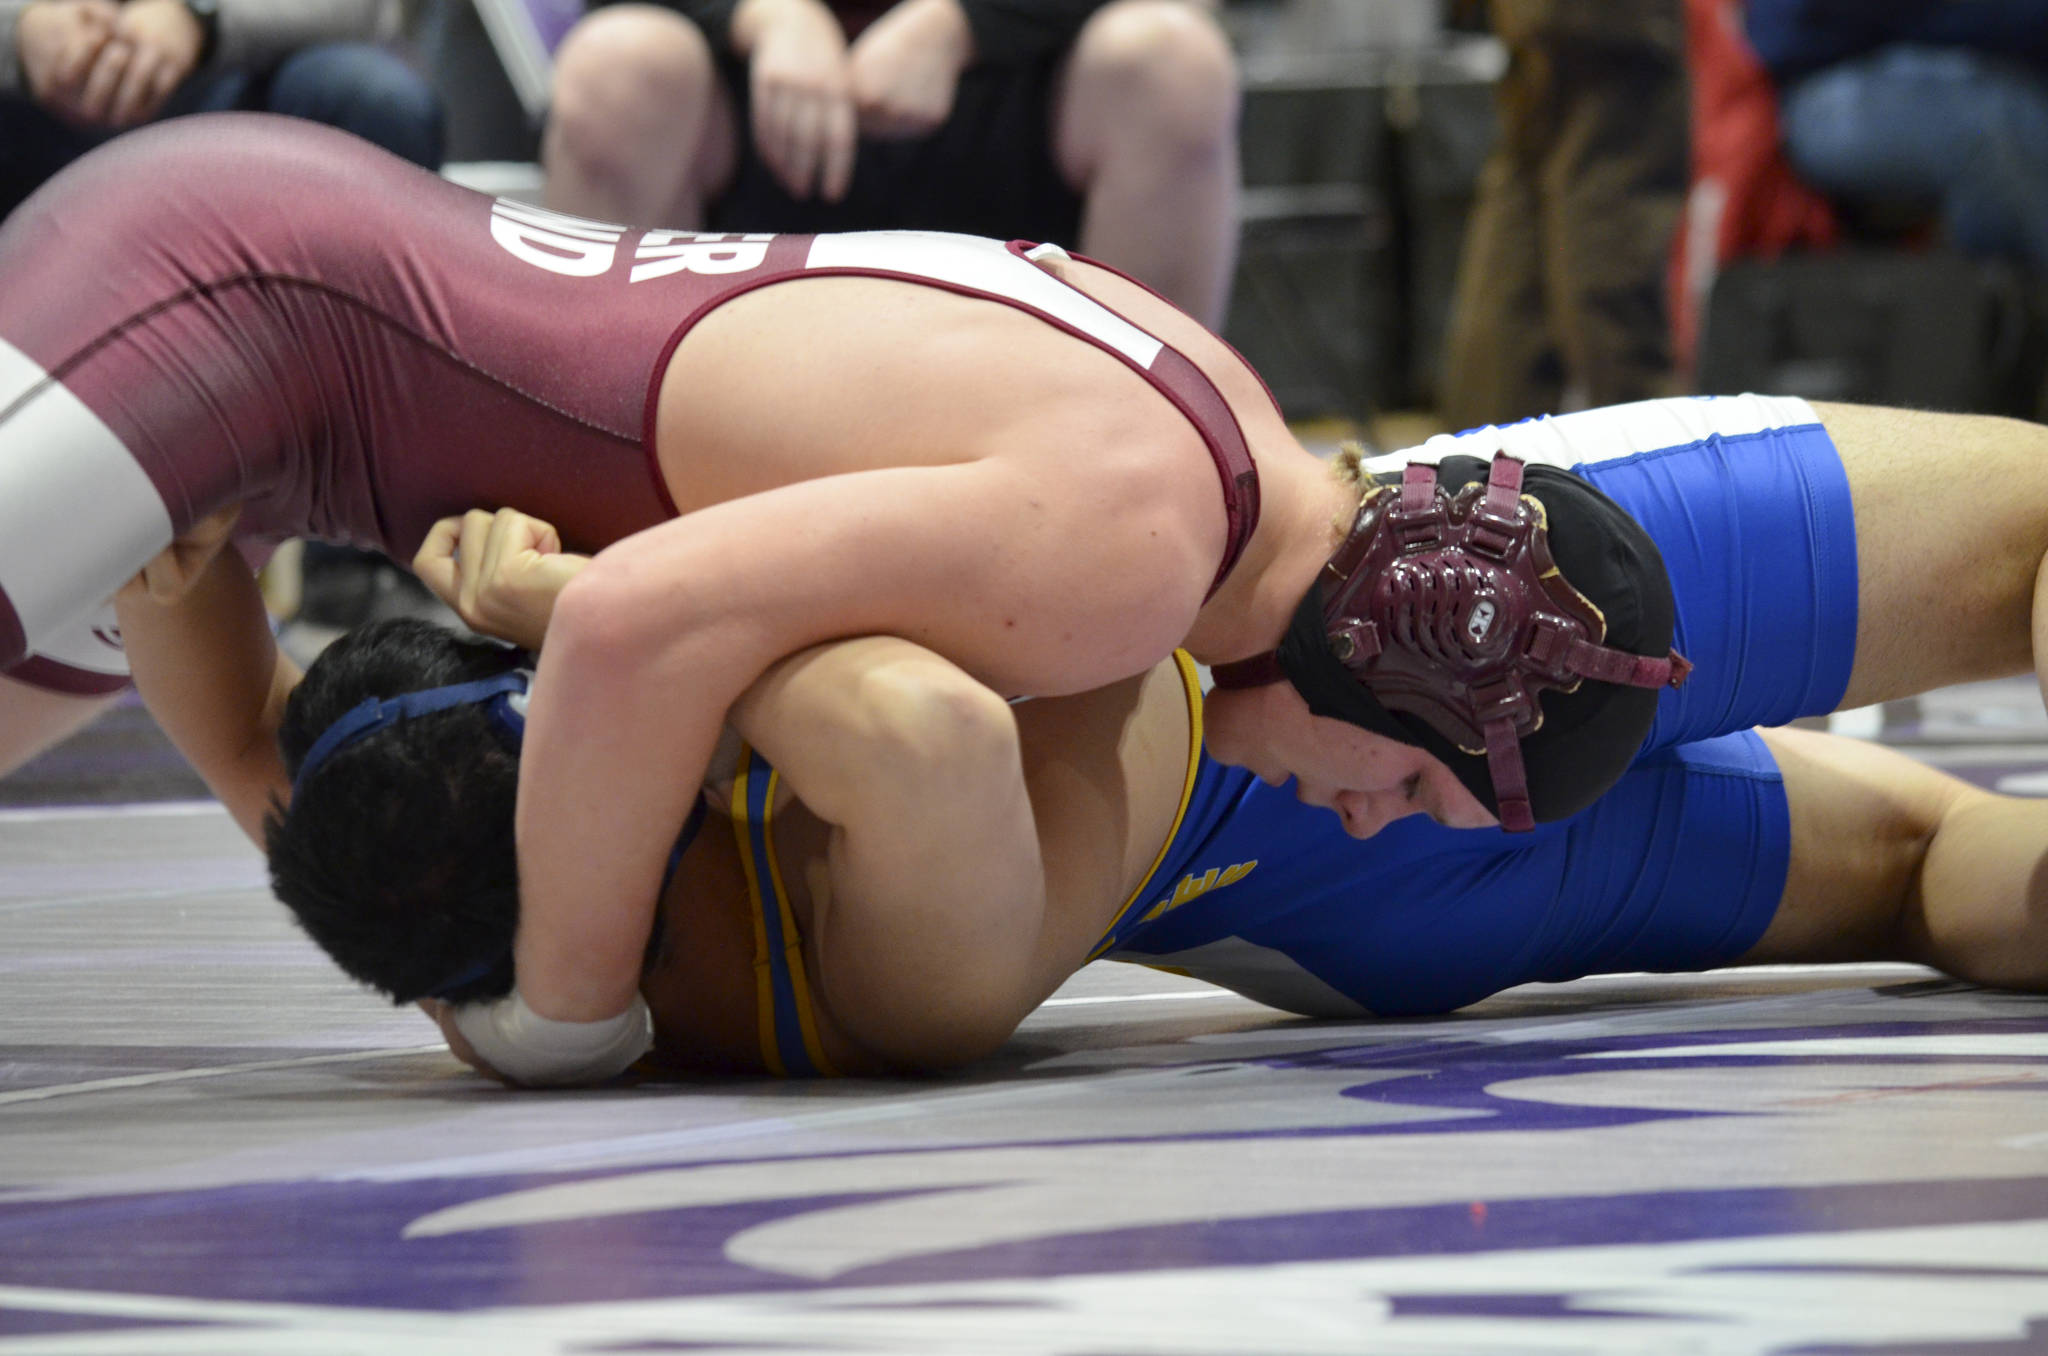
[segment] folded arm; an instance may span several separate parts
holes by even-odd
[[[605,551],[561,593],[539,668],[522,764],[518,815],[522,908],[516,955],[521,990],[535,1011],[551,1019],[593,1021],[623,1011],[631,1001],[669,839],[702,777],[726,711],[775,660],[828,640],[862,634],[897,635],[927,646],[999,691],[1048,695],[1094,688],[1149,667],[1186,635],[1213,572],[1221,527],[1157,495],[1059,495],[1010,464],[980,461],[834,476],[719,505],[642,533]]]
[[[806,808],[831,825],[826,876],[811,882],[813,912],[807,947],[824,1017],[847,1039],[893,1067],[938,1068],[974,1058],[998,1046],[1040,998],[1033,962],[1045,920],[1045,875],[1012,712],[1002,698],[929,650],[894,638],[869,637],[821,647],[780,663],[744,695],[731,713],[734,725],[772,763]]]

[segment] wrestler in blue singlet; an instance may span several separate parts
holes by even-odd
[[[1286,1010],[1316,1016],[1414,1015],[1450,1011],[1516,984],[1619,971],[1690,971],[1729,963],[1757,942],[1776,910],[1790,861],[1790,819],[1780,775],[1760,738],[1747,732],[1649,753],[1587,812],[1524,834],[1445,828],[1417,814],[1365,841],[1348,838],[1336,816],[1204,755],[1191,759],[1173,835],[1091,956],[1170,968]],[[764,764],[749,754],[732,797],[756,923],[756,967],[763,1060],[777,1074],[829,1073],[817,1044],[799,938],[773,869],[772,844],[762,810],[774,796]],[[1181,654],[1194,747],[1199,748],[1201,706],[1195,667]]]
[[[1336,815],[1298,802],[1292,785],[1269,787],[1244,770],[1200,758],[1169,848],[1097,949],[1099,956],[1172,968],[1290,1011],[1319,1016],[1408,1015],[1449,1011],[1516,984],[1618,971],[1689,971],[1726,964],[1755,944],[1775,912],[1790,863],[1790,819],[1781,777],[1761,738],[1746,732],[1648,753],[1591,809],[1524,834],[1445,828],[1420,815],[1400,820],[1367,841],[1349,838]]]
[[[1756,944],[1776,911],[1790,863],[1790,818],[1782,777],[1754,727],[1834,709],[1847,686],[1858,620],[1855,539],[1845,472],[1812,407],[1797,399],[1742,397],[1655,401],[1450,435],[1367,464],[1374,471],[1461,453],[1486,458],[1498,449],[1582,474],[1639,518],[1663,552],[1678,604],[1676,646],[1699,666],[1684,688],[1664,693],[1644,752],[1616,786],[1583,813],[1524,834],[1445,828],[1417,814],[1364,841],[1349,839],[1336,816],[1205,756],[1191,760],[1180,817],[1154,869],[1124,907],[1092,955],[1171,968],[1287,1010],[1317,1016],[1414,1015],[1450,1011],[1516,984],[1619,971],[1692,971],[1729,963]],[[1195,748],[1200,746],[1200,701],[1193,666],[1181,656]]]
[[[1647,401],[1430,438],[1422,447],[1371,459],[1366,469],[1397,474],[1411,460],[1435,462],[1453,454],[1489,458],[1497,450],[1580,474],[1626,509],[1653,537],[1669,572],[1677,613],[1673,646],[1696,666],[1683,687],[1663,693],[1645,751],[1833,711],[1845,693],[1853,661],[1858,617],[1856,537],[1846,475],[1831,439],[1804,399],[1750,395]]]

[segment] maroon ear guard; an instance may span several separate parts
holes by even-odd
[[[1654,689],[1681,683],[1691,666],[1669,648],[1672,618],[1668,579],[1654,545],[1627,514],[1580,478],[1545,467],[1544,501],[1522,493],[1524,464],[1503,453],[1493,459],[1486,480],[1452,492],[1439,485],[1436,468],[1412,463],[1399,486],[1383,485],[1366,496],[1349,536],[1326,564],[1278,651],[1214,669],[1217,686],[1230,689],[1289,679],[1315,711],[1426,749],[1445,761],[1511,831],[1574,813],[1607,788],[1632,759],[1655,715]],[[1658,659],[1607,646],[1608,619],[1553,560],[1546,500],[1565,510],[1573,522],[1572,575],[1633,619],[1633,642],[1665,651]],[[1545,731],[1546,705],[1565,716]],[[1580,691],[1587,677],[1604,686]],[[1630,700],[1624,689],[1647,690]]]

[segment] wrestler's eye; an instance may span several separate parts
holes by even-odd
[[[1416,800],[1421,787],[1422,777],[1421,771],[1417,770],[1404,779],[1402,786],[1402,790],[1405,800],[1412,803]]]

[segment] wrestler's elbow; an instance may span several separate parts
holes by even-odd
[[[653,680],[669,675],[676,665],[686,666],[731,645],[717,639],[718,616],[703,605],[696,590],[679,587],[671,581],[657,588],[645,571],[604,567],[603,556],[562,588],[548,625],[544,649],[554,655],[556,663],[577,672],[581,680],[602,684],[607,676]]]
[[[1012,711],[1004,699],[964,673],[947,665],[898,664],[879,667],[861,676],[855,698],[861,736],[879,772],[915,787],[939,790],[962,773],[1016,762],[1019,736]]]
[[[881,1029],[852,1033],[891,1066],[909,1070],[933,1072],[955,1068],[983,1059],[1001,1048],[1029,1012],[999,995],[984,992],[943,997],[931,994],[921,1012],[901,1016]]]

